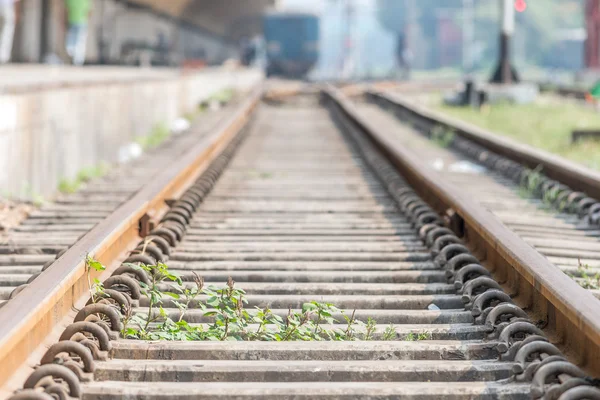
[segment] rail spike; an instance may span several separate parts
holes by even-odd
[[[470,304],[481,294],[490,289],[496,289],[501,290],[501,286],[494,280],[487,276],[481,276],[474,279],[470,280],[463,286],[461,291],[462,295],[462,300],[464,304]]]
[[[76,398],[80,398],[82,393],[80,383],[76,374],[71,370],[65,366],[54,364],[46,364],[35,369],[34,371],[24,383],[24,391],[15,394],[11,399],[38,399],[57,398],[61,399]],[[39,393],[40,388],[46,396],[35,395],[32,393]]]
[[[62,334],[59,341],[72,340],[80,342],[90,348],[95,359],[106,360],[108,352],[112,349],[109,334],[99,325],[93,322],[81,321],[69,325]]]
[[[568,389],[562,393],[558,399],[559,400],[600,400],[600,389],[589,385],[579,385]]]
[[[63,365],[75,373],[80,381],[87,382],[93,380],[93,374],[95,367],[93,356],[91,350],[80,343],[73,341],[62,341],[52,345],[41,359],[40,365],[53,364],[58,364]]]
[[[558,359],[554,359],[553,362],[548,362],[540,366],[536,371],[532,382],[531,391],[531,397],[534,399],[547,399],[546,393],[572,378],[584,378],[586,377],[584,372],[576,366],[570,362]]]
[[[490,288],[473,299],[472,303],[466,304],[465,308],[472,311],[471,312],[474,318],[480,317],[478,323],[483,324],[485,321],[487,314],[497,305],[504,302],[508,303],[512,303],[512,298],[500,289]]]
[[[507,361],[513,361],[520,347],[528,342],[525,341],[528,337],[533,336],[541,337],[545,340],[543,332],[537,327],[529,322],[521,321],[517,321],[507,325],[501,332],[498,339],[500,343],[498,343],[497,348],[501,355],[501,359]]]
[[[133,306],[132,304],[133,300],[125,293],[120,292],[112,289],[105,289],[100,293],[96,293],[93,298],[89,299],[86,305],[97,304],[95,303],[104,304],[117,308],[122,314],[126,310]]]
[[[490,332],[488,337],[491,339],[497,339],[503,329],[508,325],[518,319],[523,320],[528,318],[527,314],[519,307],[511,303],[501,303],[497,305],[487,313],[485,320],[485,324],[488,328]]]
[[[491,277],[491,273],[481,265],[477,263],[471,263],[473,264],[468,264],[459,269],[457,273],[453,277],[454,282],[453,283],[457,293],[462,293],[464,285],[468,282],[479,277]]]
[[[104,282],[104,287],[110,289],[114,289],[120,292],[125,293],[134,301],[138,301],[141,297],[141,288],[137,281],[129,275],[129,269],[123,269],[122,271],[120,266],[116,272],[120,272],[121,274],[114,275],[108,278]]]
[[[460,244],[450,244],[442,249],[442,250],[434,260],[435,264],[440,268],[444,268],[451,259],[461,254],[470,254],[468,249],[464,245]]]
[[[512,369],[513,374],[515,374],[518,381],[524,381],[531,382],[535,372],[542,362],[552,356],[558,356],[563,357],[562,353],[552,344],[548,342],[540,340],[536,340],[522,345],[515,356],[515,364]]]
[[[121,315],[118,309],[109,305],[97,303],[88,305],[79,311],[74,320],[75,322],[86,321],[94,322],[103,327],[107,327],[109,330],[109,335],[112,339],[116,339],[122,328]],[[105,324],[107,320],[111,324],[109,325]]]

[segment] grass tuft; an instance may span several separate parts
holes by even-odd
[[[594,169],[600,170],[600,141],[596,140],[581,141],[577,143],[571,144],[571,134],[574,129],[600,129],[600,113],[581,104],[558,101],[551,101],[541,97],[539,101],[533,104],[521,105],[506,103],[490,105],[478,110],[467,107],[462,108],[442,105],[437,97],[434,102],[439,110],[450,115],[474,124],[486,129],[577,162]]]

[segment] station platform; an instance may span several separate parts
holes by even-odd
[[[0,65],[0,93],[11,93],[35,90],[50,89],[80,85],[91,85],[101,83],[121,83],[145,80],[170,79],[182,75],[183,71],[178,69],[164,68],[139,68],[112,66],[90,66],[80,67],[65,65],[19,64]],[[202,69],[195,72],[201,73]]]
[[[0,68],[0,196],[21,199],[51,196],[56,193],[61,183],[75,179],[83,170],[97,168],[99,164],[119,162],[119,153],[127,146],[153,134],[158,127],[169,127],[184,116],[197,111],[199,103],[226,89],[248,90],[264,79],[260,70],[226,67],[220,67],[195,70],[183,70],[164,68],[87,67],[32,65],[7,65]]]

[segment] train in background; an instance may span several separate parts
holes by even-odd
[[[266,76],[279,76],[296,79],[305,77],[315,66],[319,58],[320,26],[320,18],[314,14],[303,12],[279,11],[272,11],[265,14],[263,22],[264,26],[264,34],[266,45]]]

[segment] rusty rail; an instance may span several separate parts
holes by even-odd
[[[158,221],[168,209],[167,202],[181,195],[238,134],[247,122],[262,96],[263,90],[260,86],[239,106],[231,116],[218,125],[214,132],[206,136],[140,190],[130,199],[68,249],[55,263],[0,310],[0,386],[13,390],[23,378],[22,374],[27,374],[38,360],[32,361],[30,366],[26,365],[31,354],[44,347],[46,343],[56,341],[60,330],[55,329],[61,325],[89,294],[85,258],[88,253],[106,265],[107,269],[101,276],[108,277],[127,253],[133,249],[140,239],[140,231],[145,229],[144,225]],[[98,277],[99,273],[91,271],[91,278]]]
[[[353,124],[366,134],[390,159],[400,170],[409,183],[415,188],[418,194],[440,213],[449,216],[457,233],[462,234],[471,249],[486,260],[486,266],[519,306],[525,308],[543,323],[553,342],[562,344],[563,351],[573,356],[578,364],[596,375],[600,374],[600,318],[595,297],[564,274],[533,248],[528,245],[489,211],[463,194],[458,190],[440,179],[439,175],[414,154],[408,151],[358,113],[355,107],[337,90],[329,87],[324,93]],[[439,116],[417,106],[409,106],[399,99],[399,103],[409,112],[418,113],[428,120]],[[500,139],[496,141],[484,132],[477,132],[480,140],[487,140],[496,147],[508,151],[510,144]],[[444,119],[444,123],[456,123],[456,127],[468,127],[454,120]]]

